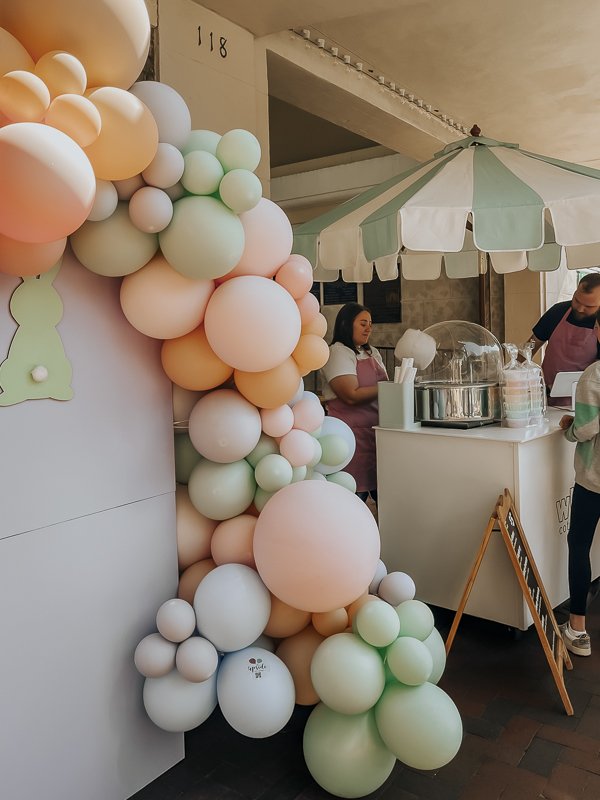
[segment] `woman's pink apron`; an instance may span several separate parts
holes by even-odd
[[[580,371],[584,370],[597,359],[597,338],[595,329],[591,329],[572,325],[567,322],[567,318],[571,312],[570,306],[548,340],[542,364],[542,368],[546,384],[550,389],[556,376],[559,371]],[[548,397],[549,406],[571,406],[571,397]]]
[[[364,491],[375,490],[377,485],[375,433],[372,427],[378,425],[378,406],[376,401],[359,405],[350,405],[336,397],[326,403],[329,415],[343,420],[353,431],[356,441],[356,448],[354,456],[350,462],[344,469],[355,478],[357,485],[357,491]],[[359,387],[374,386],[379,382],[387,379],[387,374],[384,369],[374,357],[357,360],[357,377]]]

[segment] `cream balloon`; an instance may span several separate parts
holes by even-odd
[[[145,183],[141,173],[125,179],[112,181],[117,193],[118,199],[122,201],[130,200],[134,193],[144,186]]]
[[[156,81],[138,81],[128,90],[149,108],[157,124],[160,142],[170,144],[178,148],[183,147],[189,138],[191,131],[191,116],[187,105],[179,93],[169,85]]]
[[[64,51],[54,50],[43,55],[37,62],[34,69],[35,74],[42,79],[48,88],[52,99],[64,94],[71,94],[82,95],[86,89],[87,79],[85,69],[80,61],[72,54]]]
[[[261,421],[259,411],[235,390],[223,389],[211,392],[200,399],[190,414],[189,427],[190,438],[196,450],[208,460],[219,463],[231,463],[243,459],[253,451],[259,440],[261,432]]]
[[[116,188],[112,182],[96,179],[96,190],[94,202],[88,216],[88,220],[95,222],[105,220],[113,214],[118,204],[118,196]]]
[[[136,191],[129,201],[129,215],[132,222],[138,229],[147,232],[159,232],[165,229],[171,221],[173,214],[173,203],[165,192],[155,187],[145,186]]]
[[[85,97],[75,94],[62,94],[52,101],[44,117],[44,123],[62,131],[75,141],[80,147],[84,148],[91,144],[98,138],[101,128],[101,119],[97,108]]]
[[[142,177],[147,184],[160,188],[165,189],[173,187],[180,179],[183,173],[184,167],[184,158],[182,154],[174,145],[164,142],[159,142],[156,154],[154,158],[142,173]],[[179,198],[170,198],[174,200]]]

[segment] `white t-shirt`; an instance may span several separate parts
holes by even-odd
[[[322,396],[324,401],[331,400],[337,396],[328,383],[335,378],[344,375],[357,375],[357,361],[373,356],[380,365],[385,369],[380,353],[375,347],[371,346],[371,353],[363,351],[357,354],[350,348],[338,341],[329,347],[329,358],[322,370],[325,382],[322,388]]]

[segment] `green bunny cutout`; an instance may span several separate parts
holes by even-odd
[[[13,405],[29,399],[45,399],[70,400],[74,395],[71,387],[72,367],[64,352],[62,341],[56,327],[63,315],[63,302],[52,284],[61,267],[62,259],[50,270],[37,277],[24,277],[12,294],[9,307],[12,315],[19,326],[13,337],[7,357],[0,366],[0,406]]]

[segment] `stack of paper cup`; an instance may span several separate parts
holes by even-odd
[[[535,425],[543,421],[545,410],[545,383],[541,369],[538,367],[528,368],[529,376],[530,412],[530,424]]]
[[[530,381],[529,370],[522,369],[507,370],[503,371],[504,384],[502,388],[503,410],[505,420],[507,427],[525,427],[530,424],[531,409],[530,390]]]

